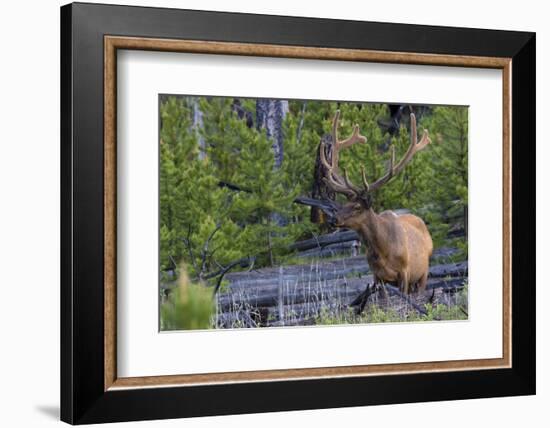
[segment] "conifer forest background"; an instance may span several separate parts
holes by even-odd
[[[160,266],[159,309],[161,330],[273,327],[383,322],[463,320],[468,318],[468,108],[463,106],[434,106],[370,103],[169,95],[159,95],[160,150]],[[365,246],[354,231],[335,228],[318,208],[300,202],[305,198],[319,199],[315,171],[321,140],[330,132],[335,111],[340,111],[339,133],[343,138],[352,134],[353,125],[358,124],[368,143],[354,145],[341,152],[339,161],[353,183],[361,183],[362,165],[370,183],[385,174],[390,158],[390,147],[395,147],[395,158],[400,159],[409,147],[411,127],[410,112],[416,115],[418,134],[427,128],[432,142],[415,156],[402,172],[373,194],[373,210],[378,213],[387,210],[418,215],[426,224],[434,242],[427,291],[419,295],[404,296],[391,286],[370,296],[363,311],[357,314],[349,305],[373,278],[365,256]],[[345,198],[337,194],[334,200],[344,204]]]

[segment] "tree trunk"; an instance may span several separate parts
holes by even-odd
[[[206,144],[204,138],[199,131],[203,129],[203,114],[200,109],[199,102],[198,98],[193,97],[191,100],[192,109],[193,113],[192,120],[192,128],[198,137],[199,153],[198,157],[202,161],[206,156]]]
[[[327,175],[326,167],[321,163],[320,151],[324,143],[325,148],[325,156],[329,162],[332,162],[332,155],[331,148],[333,143],[331,134],[325,134],[322,138],[317,150],[317,154],[314,169],[314,175],[311,194],[312,198],[321,200],[336,201],[336,196],[335,192],[331,190],[325,182],[324,179]],[[326,213],[318,207],[312,206],[310,214],[310,219],[312,223],[320,224],[322,230],[328,231],[332,229],[328,223]]]
[[[283,122],[289,110],[289,105],[287,100],[264,99],[258,99],[256,102],[256,125],[258,130],[265,129],[267,137],[272,141],[272,148],[274,155],[274,168],[278,169],[282,166],[284,151],[284,137]],[[274,213],[271,218],[278,226],[283,226],[286,221],[281,215]]]
[[[260,99],[256,100],[256,124],[258,130],[265,129],[267,136],[272,142],[272,148],[274,153],[275,163],[275,168],[279,168],[282,164],[284,151],[283,142],[284,138],[283,125],[284,120],[289,110],[288,100]]]
[[[303,129],[306,112],[307,105],[307,101],[304,101],[302,105],[301,114],[299,124],[297,130],[297,134],[296,138],[298,145],[300,142],[302,133],[302,129]]]

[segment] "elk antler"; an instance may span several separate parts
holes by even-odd
[[[338,140],[338,131],[340,112],[341,111],[337,110],[334,117],[332,127],[332,139],[333,143],[330,149],[330,155],[331,162],[329,163],[326,156],[326,146],[324,142],[321,143],[320,152],[320,157],[321,161],[328,173],[324,180],[335,192],[341,193],[351,198],[356,197],[362,190],[351,182],[345,170],[344,171],[344,179],[340,176],[338,171],[339,155],[340,150],[351,146],[356,143],[366,143],[367,138],[360,134],[359,126],[356,124],[353,128],[352,135],[344,140]]]
[[[367,180],[364,167],[361,167],[361,172],[363,185],[363,189],[355,185],[350,181],[346,171],[344,169],[344,178],[338,172],[338,150],[344,147],[348,147],[358,141],[366,142],[366,138],[359,135],[359,129],[358,125],[355,126],[352,136],[339,144],[333,144],[331,151],[332,165],[326,160],[324,143],[321,148],[321,160],[328,172],[325,182],[331,187],[333,191],[344,194],[351,199],[356,199],[368,192],[374,192],[401,172],[417,152],[425,148],[431,141],[428,135],[428,131],[424,130],[420,143],[417,139],[416,119],[413,112],[410,116],[411,130],[411,141],[408,150],[399,162],[395,165],[395,147],[391,146],[391,155],[388,170],[385,175],[380,178],[370,185]],[[336,142],[336,129],[338,125],[339,113],[337,110],[333,124],[333,138]]]
[[[371,192],[376,190],[400,173],[404,168],[412,159],[415,154],[425,148],[431,141],[428,134],[428,130],[424,129],[422,137],[420,142],[417,141],[417,137],[416,118],[413,112],[410,116],[411,135],[409,148],[401,160],[394,167],[395,161],[395,147],[391,146],[391,155],[390,164],[387,173],[370,185],[364,180],[365,185],[367,190]]]

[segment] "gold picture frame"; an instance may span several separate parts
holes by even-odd
[[[511,159],[510,155],[511,93],[511,58],[462,56],[458,55],[441,55],[395,52],[384,52],[361,50],[237,43],[110,36],[104,36],[105,54],[104,68],[105,78],[105,151],[104,155],[105,163],[105,253],[105,391],[114,388],[129,388],[264,381],[275,380],[289,380],[315,378],[419,373],[462,370],[508,368],[511,364],[511,235],[510,227],[511,205]],[[116,53],[118,49],[208,54],[213,55],[238,55],[289,58],[448,66],[502,69],[503,119],[503,273],[503,341],[502,358],[395,364],[388,364],[256,371],[120,378],[116,376],[116,131]]]

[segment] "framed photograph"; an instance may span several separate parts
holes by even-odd
[[[61,419],[76,424],[535,394],[535,35],[531,33],[76,3],[61,7],[61,214]]]

